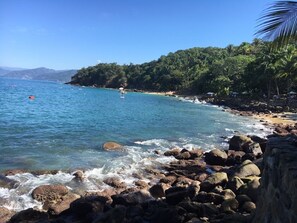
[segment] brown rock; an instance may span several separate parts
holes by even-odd
[[[167,176],[163,178],[160,179],[160,183],[163,183],[171,185],[176,181],[177,177],[173,175],[168,175],[170,176]]]
[[[230,139],[229,144],[229,149],[232,150],[239,151],[237,150],[242,150],[242,146],[247,143],[251,143],[252,141],[253,140],[249,137],[244,135],[235,135]]]
[[[10,219],[15,213],[14,211],[8,210],[8,209],[4,207],[0,207],[0,223],[7,223]]]
[[[102,181],[106,184],[107,184],[112,187],[117,188],[125,188],[127,187],[126,183],[121,181],[122,180],[116,177],[109,177],[111,178],[107,178]]]
[[[219,149],[215,149],[205,154],[205,160],[207,164],[214,165],[224,165],[228,157],[225,151]]]
[[[79,170],[74,173],[72,174],[76,177],[74,179],[80,182],[84,182],[83,181],[85,177],[83,171]]]
[[[224,172],[216,172],[218,173],[214,173],[208,176],[208,178],[200,184],[201,190],[204,191],[209,191],[211,190],[218,185],[225,185],[228,181],[228,177],[226,173]]]
[[[49,203],[48,212],[53,215],[57,215],[66,210],[69,209],[71,203],[76,200],[80,198],[80,196],[76,194],[72,193],[68,193],[67,195],[63,196],[61,202],[50,204]]]
[[[123,149],[123,146],[115,142],[107,142],[103,144],[103,149],[107,151],[119,151]]]
[[[140,180],[135,181],[134,183],[138,188],[143,189],[144,189],[149,187],[148,183],[144,182],[146,181]]]
[[[0,187],[5,188],[11,189],[17,186],[18,186],[19,183],[16,181],[9,178],[5,176],[0,174]]]
[[[239,178],[243,178],[249,176],[259,176],[261,173],[259,168],[253,163],[249,160],[245,160],[240,166],[238,166],[234,174],[234,176],[238,176]]]
[[[36,200],[44,203],[47,202],[61,202],[62,197],[66,195],[69,191],[68,188],[63,185],[43,185],[34,189],[32,193],[32,197]]]

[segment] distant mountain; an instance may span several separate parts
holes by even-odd
[[[2,76],[7,74],[12,71],[8,70],[5,70],[7,69],[0,68],[0,76]]]
[[[41,67],[40,68],[21,70],[19,70],[11,71],[2,75],[2,76],[7,77],[21,79],[44,80],[54,81],[61,82],[68,82],[70,81],[72,76],[78,71],[74,70],[57,70]]]

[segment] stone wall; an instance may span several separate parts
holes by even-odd
[[[289,135],[285,137],[271,137],[268,141],[263,160],[263,169],[256,213],[252,222],[255,223],[297,223],[297,136]]]

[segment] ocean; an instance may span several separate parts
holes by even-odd
[[[257,120],[247,117],[238,116],[222,111],[222,108],[177,97],[171,97],[133,92],[128,92],[123,99],[117,90],[93,88],[67,85],[60,83],[43,81],[23,80],[0,78],[0,171],[12,169],[26,169],[27,173],[19,174],[8,177],[21,183],[19,187],[12,189],[0,188],[0,205],[17,211],[41,205],[30,197],[31,191],[39,185],[57,183],[67,184],[73,179],[72,172],[78,169],[85,170],[87,178],[83,186],[84,190],[96,191],[105,186],[102,181],[105,177],[116,176],[126,181],[128,185],[134,183],[133,173],[140,171],[146,165],[170,162],[173,158],[160,156],[153,151],[159,150],[161,153],[173,147],[186,148],[201,148],[207,151],[213,148],[227,148],[227,139],[236,133],[250,134],[264,136],[270,131]],[[107,152],[102,149],[102,144],[108,141],[114,141],[125,146],[123,152]],[[58,175],[46,174],[37,176],[29,172],[34,170],[59,170]],[[31,94],[34,98],[30,99]]]

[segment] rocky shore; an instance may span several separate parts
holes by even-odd
[[[142,174],[135,174],[136,179],[133,187],[128,187],[126,183],[115,177],[106,178],[103,182],[111,187],[94,192],[73,191],[64,185],[43,185],[36,188],[32,191],[32,198],[42,203],[42,210],[34,209],[29,209],[16,213],[0,206],[0,222],[23,223],[28,222],[33,223],[38,222],[49,223],[57,222],[66,223],[75,222],[108,223],[112,222],[117,223],[194,223],[245,223],[252,222],[257,209],[263,166],[262,156],[266,149],[267,140],[256,136],[234,135],[229,141],[229,150],[216,149],[206,152],[197,148],[191,150],[176,148],[172,148],[164,153],[156,152],[160,156],[172,156],[176,159],[168,164],[156,167],[143,166]],[[267,139],[297,134],[296,126],[285,126],[277,125],[273,134]],[[7,171],[0,176],[0,187],[9,188],[16,188],[19,184],[6,176],[19,173],[19,171]],[[73,174],[73,181],[79,183],[85,181],[84,172],[79,170]],[[116,148],[116,144],[111,144],[112,150]],[[263,199],[260,204],[263,209]],[[258,213],[257,218],[261,219]]]

